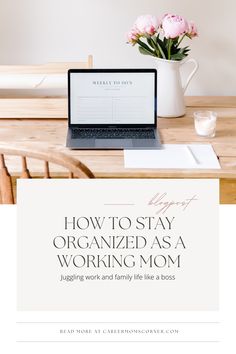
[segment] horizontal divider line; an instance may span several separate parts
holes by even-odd
[[[134,343],[139,342],[146,343],[150,342],[151,343],[220,343],[220,341],[196,341],[198,340],[194,341],[144,341],[136,340],[130,341],[132,340],[126,340],[106,341],[98,341],[88,340],[86,341],[83,340],[79,341],[15,341],[18,343],[69,343],[67,342],[74,343],[92,343],[90,342],[99,343],[106,343],[110,342],[111,343],[130,342]]]
[[[41,322],[42,321],[36,322],[18,321],[17,324],[58,324],[62,323],[67,324],[73,323],[74,324],[219,324],[221,323],[216,321],[206,322],[198,322],[200,321],[192,322],[194,321],[190,322],[166,322],[108,322],[110,321],[105,322],[101,322],[93,321],[89,322],[85,321],[85,322],[82,321],[78,322],[62,321],[49,322],[51,321]]]
[[[121,204],[123,203],[106,203],[103,205],[108,206],[133,206],[136,204],[132,204],[130,203],[131,204],[125,203]]]

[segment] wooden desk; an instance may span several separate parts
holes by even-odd
[[[185,117],[173,119],[168,119],[158,118],[158,124],[162,143],[211,143],[219,159],[222,169],[220,170],[204,170],[188,169],[184,170],[146,169],[125,169],[123,161],[123,151],[71,151],[64,147],[67,129],[67,121],[62,119],[0,119],[0,142],[6,142],[17,143],[55,149],[79,158],[83,162],[91,169],[97,178],[220,178],[221,190],[221,203],[225,203],[236,204],[236,97],[187,97],[187,112]],[[217,133],[215,138],[210,139],[198,137],[195,133],[193,123],[193,111],[204,109],[214,110],[218,112]],[[18,168],[18,164],[12,161],[12,168],[17,175]],[[39,169],[35,164],[34,169],[36,173]],[[60,171],[55,171],[56,175],[60,175]]]

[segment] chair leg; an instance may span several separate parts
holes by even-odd
[[[14,199],[12,183],[11,177],[5,164],[4,155],[0,154],[0,185],[1,199],[3,204],[14,204]]]
[[[26,158],[25,156],[22,156],[22,169],[21,178],[31,178],[30,172],[29,171],[27,167],[27,163]]]
[[[44,178],[49,179],[50,177],[50,172],[49,165],[48,161],[45,161],[44,165],[45,167]]]

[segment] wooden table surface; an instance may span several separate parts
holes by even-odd
[[[60,151],[78,158],[87,165],[98,178],[221,178],[221,202],[236,203],[236,97],[192,97],[187,99],[187,111],[185,117],[170,119],[158,118],[158,126],[162,143],[189,143],[211,143],[220,162],[221,170],[175,169],[124,169],[123,150],[101,150],[71,151],[65,147],[65,142],[67,130],[67,121],[62,119],[0,119],[0,142],[10,142],[13,144],[23,144],[28,147],[32,146],[36,147],[51,148]],[[193,119],[193,112],[197,110],[207,110],[205,109],[217,111],[218,115],[216,138],[204,138],[197,136],[194,130]],[[17,171],[17,164],[11,167]]]

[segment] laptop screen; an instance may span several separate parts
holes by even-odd
[[[134,125],[154,125],[156,113],[156,83],[155,70],[149,69],[142,69],[132,71],[112,71],[106,70],[102,71],[92,70],[69,70],[70,124],[85,125]]]

